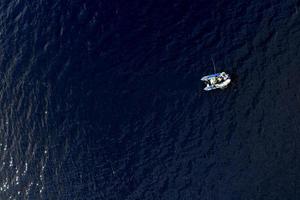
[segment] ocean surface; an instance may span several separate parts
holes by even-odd
[[[38,0],[34,1],[0,0],[0,199],[92,200],[300,200],[299,152],[300,124],[300,0],[295,0],[151,0],[147,1],[71,0]],[[215,60],[217,71],[225,71],[232,75],[233,81],[230,87],[225,90],[204,92],[201,77],[213,72],[211,57]]]

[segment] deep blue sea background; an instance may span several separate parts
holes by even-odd
[[[300,0],[243,0],[173,0],[128,1],[74,0],[38,0],[34,1],[0,0],[0,184],[0,200],[13,199],[108,200],[300,200],[299,176],[300,90]],[[213,72],[211,55],[215,60],[218,71],[225,71],[233,75],[233,85],[222,91],[204,92],[200,77]]]

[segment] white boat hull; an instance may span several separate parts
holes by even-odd
[[[202,77],[201,80],[202,81],[203,81],[207,84],[205,88],[203,89],[206,91],[208,91],[216,89],[224,89],[230,84],[231,80],[229,75],[224,72],[220,73],[218,73]],[[217,80],[218,79],[220,80]]]
[[[223,82],[219,84],[215,84],[214,86],[210,85],[207,86],[203,89],[206,91],[208,91],[216,89],[224,89],[230,84],[231,80],[232,79],[228,79]]]

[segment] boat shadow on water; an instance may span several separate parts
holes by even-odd
[[[235,90],[237,90],[237,86],[239,82],[239,76],[235,73],[231,73],[230,75],[231,79],[231,83],[228,87],[228,89]]]

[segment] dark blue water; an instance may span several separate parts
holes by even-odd
[[[299,199],[299,185],[300,83],[300,2],[296,0],[236,1],[220,0],[200,1],[184,0],[166,1],[92,1],[74,0],[32,1],[0,0],[0,71],[0,199],[48,199],[159,200],[295,200]],[[225,71],[233,75],[233,84],[225,90],[205,93],[200,78],[212,72],[211,56],[215,60],[218,71]]]

